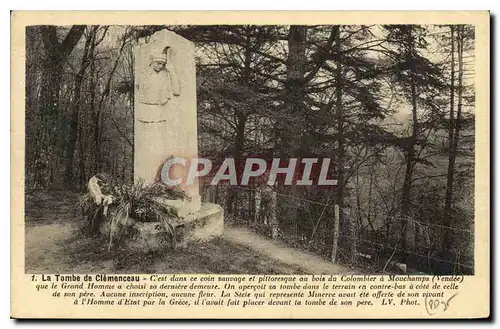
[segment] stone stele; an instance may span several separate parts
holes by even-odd
[[[160,179],[162,166],[169,157],[179,157],[187,159],[196,158],[198,154],[197,139],[196,79],[195,62],[195,47],[193,43],[171,31],[161,30],[149,37],[141,39],[134,51],[135,67],[134,118],[134,177],[136,181],[142,180],[148,185]],[[192,201],[170,200],[163,201],[178,208],[183,233],[182,241],[203,240],[223,234],[223,211],[220,206],[213,204],[202,204],[199,192],[199,186],[197,182],[189,185],[181,184],[180,186],[190,197]],[[161,227],[158,223],[135,222],[134,226],[137,230],[136,239],[126,239],[139,247],[158,247]],[[185,174],[183,166],[176,166],[172,176]]]

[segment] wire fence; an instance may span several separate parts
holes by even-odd
[[[335,199],[333,190],[314,193],[300,192],[295,195],[276,189],[218,185],[220,186],[202,186],[202,197],[205,202],[217,203],[224,208],[226,216],[263,234],[275,237],[273,231],[277,230],[279,239],[298,248],[307,249],[331,260],[332,247],[334,243],[338,244],[338,260],[347,263],[352,262],[353,258],[346,255],[355,250],[356,266],[365,266],[385,271],[397,264],[402,264],[415,273],[442,274],[474,274],[473,252],[474,232],[472,228],[466,227],[449,226],[439,223],[439,218],[428,218],[424,221],[409,217],[402,219],[393,214],[383,218],[371,219],[377,223],[368,225],[365,219],[359,217],[356,207],[344,207],[344,221],[335,224]],[[443,235],[450,235],[461,244],[451,250],[443,250]],[[400,238],[403,223],[411,228],[407,243],[402,246]],[[336,225],[339,225],[336,242],[334,240]]]

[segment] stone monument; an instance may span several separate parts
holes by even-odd
[[[135,50],[135,96],[134,113],[135,117],[134,132],[135,136],[134,171],[135,180],[143,179],[147,185],[161,179],[162,164],[172,156],[188,159],[196,158],[198,153],[197,144],[196,74],[195,69],[195,49],[193,43],[170,31],[163,30],[156,33],[147,39],[143,38]],[[198,183],[180,186],[192,199],[190,203],[183,205],[183,214],[200,210],[200,200]],[[179,170],[183,167],[175,166]]]
[[[147,184],[151,184],[161,179],[162,166],[169,157],[192,159],[198,157],[197,136],[196,82],[195,61],[195,47],[193,43],[171,31],[161,30],[149,37],[141,39],[134,52],[135,68],[134,117],[134,180],[142,180]],[[187,185],[181,183],[180,187],[189,195],[191,201],[171,200],[163,200],[168,204],[176,207],[188,234],[186,239],[205,239],[223,234],[223,212],[220,206],[213,204],[201,204],[199,185],[196,183]],[[174,174],[183,175],[186,167],[176,166]],[[144,231],[149,231],[146,227],[149,223],[142,223]]]

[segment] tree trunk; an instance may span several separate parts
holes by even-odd
[[[85,153],[83,145],[83,132],[81,126],[79,126],[79,136],[78,140],[79,148],[79,152],[80,160],[79,164],[80,168],[80,185],[81,187],[85,186],[87,179],[85,167],[85,157],[84,155]]]
[[[281,120],[276,123],[278,130],[279,148],[276,155],[285,158],[300,157],[305,147],[304,144],[305,137],[304,130],[304,122],[297,118],[303,118],[305,91],[306,48],[307,42],[307,26],[296,25],[292,25],[289,29],[287,44],[288,44],[288,55],[286,61],[286,79],[284,85],[284,97],[283,110],[284,114]],[[296,210],[289,206],[289,199],[281,198],[281,202],[283,202],[283,216],[292,220],[296,218],[297,214]],[[291,197],[295,197],[297,192],[296,184],[292,184],[287,191]]]
[[[412,111],[412,130],[411,135],[408,140],[406,151],[406,165],[402,195],[402,211],[400,239],[400,247],[403,251],[402,256],[402,263],[406,262],[407,254],[406,255],[407,243],[409,237],[410,227],[413,223],[408,222],[408,216],[410,215],[411,193],[411,187],[414,165],[415,167],[415,147],[417,143],[419,132],[417,110],[418,110],[416,84],[414,78],[414,72],[410,70],[410,88]],[[412,34],[408,34],[408,42],[410,47],[408,56],[414,58],[413,39]]]
[[[269,224],[271,227],[271,233],[272,239],[276,240],[278,238],[279,228],[279,223],[277,215],[277,194],[275,190],[275,188],[268,188],[270,200],[269,201]]]
[[[306,44],[307,42],[307,26],[293,25],[290,28],[288,38],[288,46],[289,50],[286,65],[287,75],[285,83],[285,89],[286,99],[285,104],[286,117],[292,118],[288,120],[282,120],[282,134],[281,138],[282,142],[281,149],[282,153],[288,154],[292,156],[300,154],[304,143],[304,136],[302,127],[304,123],[295,119],[301,116],[304,109],[305,85]]]
[[[260,188],[256,188],[255,190],[254,199],[254,223],[257,227],[258,224],[260,224],[261,204],[261,192]]]
[[[346,186],[345,175],[346,155],[344,135],[344,131],[345,119],[342,98],[343,81],[342,70],[342,53],[340,35],[340,26],[337,26],[338,30],[335,39],[335,62],[336,66],[335,73],[336,86],[335,93],[335,108],[336,106],[335,118],[337,122],[337,140],[338,145],[336,153],[338,168],[337,203],[339,208],[338,217],[338,223],[334,225],[334,236],[332,250],[332,262],[337,259],[336,253],[338,249],[338,237],[335,238],[336,233],[338,235],[339,226],[346,227],[348,239],[347,243],[348,247],[347,254],[348,259],[351,263],[355,263],[356,257],[356,236],[355,225],[356,219],[346,219],[344,215],[345,191]]]
[[[62,63],[56,59],[49,59],[43,64],[42,79],[42,84],[40,94],[40,108],[39,113],[41,117],[40,121],[44,130],[42,134],[42,140],[40,153],[38,157],[45,160],[43,165],[36,168],[45,171],[37,174],[37,177],[43,178],[43,187],[49,187],[44,184],[52,185],[53,173],[56,169],[54,168],[57,164],[57,137],[59,129],[59,92],[62,75]]]
[[[445,222],[445,226],[449,226],[451,219],[451,215],[453,191],[454,172],[455,154],[453,151],[454,147],[454,133],[455,127],[454,116],[455,78],[455,30],[455,26],[450,26],[451,42],[451,72],[450,95],[450,117],[448,141],[448,160],[447,181],[447,185],[445,199],[445,214],[446,218]],[[445,230],[443,247],[445,250],[449,250],[450,244],[449,234],[448,230]]]
[[[70,30],[62,42],[58,41],[56,26],[41,26],[41,33],[44,46],[46,52],[46,56],[42,72],[42,84],[40,93],[41,97],[39,113],[43,127],[45,127],[44,144],[39,152],[39,157],[47,159],[47,165],[36,169],[45,171],[37,174],[38,177],[50,177],[46,181],[48,185],[52,184],[54,178],[54,174],[57,170],[58,158],[58,139],[60,119],[59,102],[59,96],[63,73],[63,65],[67,58],[75,47],[84,31],[85,26],[79,26],[75,25]]]
[[[337,256],[338,244],[340,228],[340,209],[338,205],[335,205],[334,210],[333,234],[332,253],[331,259],[334,264],[337,260]]]
[[[100,134],[101,111],[98,107],[97,110],[94,114],[93,120],[94,130],[93,140],[94,148],[94,174],[96,174],[100,172],[102,167],[101,164],[101,155]]]
[[[72,112],[70,124],[70,135],[66,150],[66,156],[65,183],[66,187],[69,188],[74,184],[73,175],[74,151],[75,153],[78,130],[78,124],[81,105],[81,91],[85,72],[90,63],[89,52],[91,43],[93,43],[95,38],[95,27],[87,37],[79,71],[75,79],[73,111]]]
[[[463,26],[459,26],[457,33],[458,38],[457,42],[458,60],[458,81],[457,110],[455,124],[452,126],[454,127],[452,148],[450,150],[448,176],[449,174],[449,182],[447,182],[450,186],[450,192],[448,203],[447,213],[447,226],[452,226],[451,220],[452,216],[453,202],[452,198],[453,192],[454,170],[458,151],[458,147],[461,125],[463,101],[463,45],[464,39],[463,30]],[[448,254],[452,251],[450,231],[446,229],[445,234],[445,250]],[[447,186],[447,194],[448,192],[448,184]]]
[[[127,38],[122,38],[120,48],[116,59],[110,72],[105,84],[103,92],[100,99],[97,108],[94,104],[95,92],[95,84],[92,90],[92,104],[94,116],[94,135],[93,139],[94,145],[94,167],[95,173],[101,172],[102,168],[101,145],[101,117],[103,113],[104,109],[104,105],[106,101],[107,101],[111,91],[111,84],[115,73],[117,69],[120,62],[120,59],[127,44]]]
[[[463,99],[463,75],[464,71],[463,66],[463,48],[464,38],[463,31],[464,27],[462,25],[459,30],[458,54],[459,69],[458,84],[458,97],[457,112],[455,128],[454,137],[453,152],[452,152],[454,156],[453,161],[454,166],[457,154],[458,147],[459,137],[461,126],[462,115]]]
[[[246,117],[243,113],[238,113],[236,117],[237,117],[236,130],[236,134],[234,146],[233,151],[233,157],[235,161],[237,173],[238,173],[237,177],[241,177],[241,175],[243,168],[241,167],[242,163],[244,146],[245,142],[245,135]],[[235,189],[229,188],[226,203],[226,208],[229,214],[234,212]]]

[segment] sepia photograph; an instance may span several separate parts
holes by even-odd
[[[25,27],[25,156],[24,175],[25,273],[139,273],[417,275],[474,275],[475,124],[475,25],[368,24],[364,25],[33,25]]]

